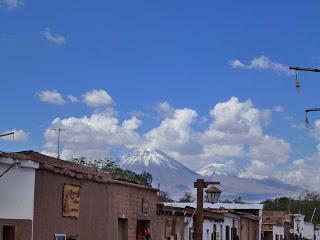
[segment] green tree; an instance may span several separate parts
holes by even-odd
[[[193,193],[188,192],[185,192],[183,196],[184,197],[182,197],[177,201],[180,202],[188,202],[188,203],[196,201],[195,200],[195,199],[192,194]]]
[[[168,193],[164,191],[160,191],[158,195],[158,202],[173,202],[175,201],[171,199]]]
[[[139,184],[151,187],[152,185],[152,177],[151,173],[143,172],[140,174],[134,172],[129,170],[125,170],[121,169],[118,165],[117,166],[113,160],[109,158],[95,160],[91,161],[84,157],[78,157],[72,159],[72,162],[83,165],[89,167],[90,167],[98,171],[102,171],[107,173],[110,174],[113,179],[131,181],[131,182],[135,182]]]

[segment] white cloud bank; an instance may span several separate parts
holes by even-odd
[[[62,45],[66,44],[66,41],[64,36],[52,33],[50,29],[48,28],[46,28],[43,32],[43,34],[46,40],[50,41],[51,42],[58,45]]]
[[[194,125],[199,117],[195,110],[188,108],[176,109],[167,102],[159,103],[156,108],[163,117],[159,125],[143,133],[138,130],[143,122],[135,116],[124,120],[118,119],[113,108],[109,106],[113,102],[111,96],[105,91],[94,90],[83,95],[84,101],[90,106],[107,106],[105,111],[94,111],[91,116],[62,118],[55,118],[44,134],[46,141],[44,152],[51,155],[56,155],[56,149],[57,133],[49,129],[60,127],[65,129],[61,136],[62,157],[69,159],[75,156],[87,156],[93,158],[99,158],[107,156],[110,149],[119,147],[129,149],[144,147],[157,148],[167,153],[178,160],[196,169],[211,163],[223,163],[230,160],[245,159],[248,165],[244,176],[253,177],[262,177],[268,174],[274,175],[273,167],[288,163],[291,147],[286,140],[267,135],[263,131],[264,122],[266,117],[265,111],[254,107],[253,103],[249,100],[242,102],[235,96],[226,101],[215,104],[209,112],[211,118],[207,127],[199,132]]]
[[[294,74],[293,72],[289,70],[289,66],[287,66],[272,60],[267,57],[262,55],[262,56],[254,58],[247,64],[243,63],[241,60],[237,59],[231,60],[229,63],[233,68],[250,69],[264,70],[268,70],[281,74],[290,76],[290,75]]]

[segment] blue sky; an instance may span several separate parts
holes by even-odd
[[[0,0],[0,77],[2,85],[0,98],[2,113],[1,132],[16,129],[24,131],[25,135],[12,141],[0,140],[1,150],[10,151],[30,149],[52,153],[55,144],[53,133],[45,133],[48,129],[58,126],[67,127],[71,124],[73,130],[65,133],[66,156],[81,150],[84,145],[78,145],[74,123],[61,121],[72,117],[83,120],[83,116],[104,115],[106,129],[110,119],[118,121],[114,126],[121,128],[114,136],[107,131],[101,138],[118,138],[121,134],[125,140],[109,141],[82,140],[96,143],[98,154],[114,155],[142,146],[158,147],[190,166],[196,165],[192,159],[201,158],[202,165],[217,161],[221,162],[232,161],[249,169],[254,176],[262,174],[254,164],[279,171],[275,176],[288,181],[302,181],[310,169],[317,165],[318,155],[319,126],[313,122],[320,118],[320,114],[311,114],[312,125],[309,130],[302,128],[305,108],[319,107],[319,96],[320,76],[316,73],[299,73],[302,87],[300,94],[295,93],[294,77],[274,66],[298,65],[312,67],[320,67],[319,41],[320,2],[314,0],[303,4],[299,1],[202,1],[198,3],[191,1],[59,1]],[[218,118],[223,120],[223,114],[217,110],[216,115],[210,116],[209,111],[220,103],[228,105],[231,112],[235,109],[230,106],[233,96],[238,100],[233,102],[236,106],[250,102],[245,111],[257,110],[262,131],[260,138],[246,139],[203,140],[211,124],[215,130],[229,132],[233,130],[217,123]],[[176,125],[174,111],[187,108],[196,111],[196,115],[177,132],[190,137],[173,147],[163,139],[156,139],[155,129],[165,125],[168,129]],[[282,140],[290,146],[277,155],[259,157],[256,149],[257,141],[265,140],[268,135],[276,142]],[[233,155],[220,153],[206,156],[202,159],[200,155],[187,153],[193,146],[199,144],[199,148],[241,146]],[[101,89],[102,102],[91,107],[82,95]],[[41,93],[47,91],[52,94],[54,90],[65,100],[57,105],[57,100],[43,101]],[[232,119],[238,130],[242,122],[236,116]],[[124,130],[123,121],[132,119],[130,127]],[[76,97],[78,101],[73,103],[68,100],[67,94]],[[240,67],[231,64],[235,59],[242,63]],[[103,101],[107,97],[112,97],[112,102]],[[252,64],[253,59],[260,61],[258,65]],[[267,157],[285,159],[276,161]],[[94,149],[87,154],[94,156]],[[61,120],[53,122],[56,117]]]

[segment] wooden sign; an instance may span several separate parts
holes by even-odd
[[[66,217],[70,217],[79,218],[80,208],[80,187],[78,186],[65,184],[64,186],[63,193],[63,216]]]

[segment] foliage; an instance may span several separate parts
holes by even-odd
[[[193,193],[187,192],[185,192],[183,196],[184,197],[182,197],[177,201],[180,202],[188,202],[186,203],[194,202],[195,200],[195,199],[192,194]]]
[[[245,204],[245,203],[240,196],[236,198],[231,202],[235,203],[240,204]]]
[[[273,200],[267,200],[263,202],[264,206],[264,210],[271,211],[283,211],[293,213],[300,213],[304,215],[305,215],[305,221],[311,221],[312,215],[315,208],[316,210],[313,220],[313,223],[320,223],[320,196],[318,193],[309,191],[308,190],[304,190],[299,196],[297,199],[290,198],[286,197],[277,198]]]
[[[158,197],[158,202],[173,202],[175,201],[171,199],[168,193],[164,191],[160,191]]]
[[[142,172],[141,174],[138,174],[132,171],[128,170],[124,170],[115,164],[115,162],[108,158],[104,159],[95,160],[91,161],[84,157],[77,157],[79,158],[74,158],[73,157],[72,162],[83,165],[89,167],[90,167],[96,170],[106,172],[110,174],[113,179],[125,180],[127,181],[136,182],[136,183],[151,187],[152,181],[152,175],[146,172]]]

